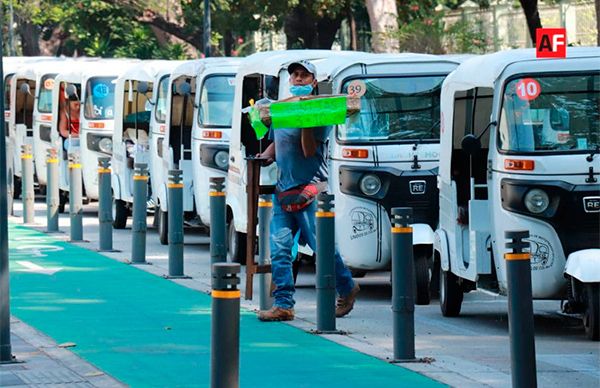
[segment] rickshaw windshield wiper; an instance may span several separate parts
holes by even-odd
[[[433,123],[431,127],[421,136],[419,137],[413,146],[413,151],[414,149],[415,151],[425,138],[429,137],[433,138],[434,134],[433,129],[440,124],[440,120],[437,120],[437,121]]]

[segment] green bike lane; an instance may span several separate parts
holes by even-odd
[[[187,387],[209,385],[210,357],[210,323],[211,301],[210,296],[108,258],[92,251],[63,242],[31,229],[11,224],[9,229],[11,272],[11,313],[61,343],[72,342],[77,345],[70,350],[110,375],[131,386]],[[317,387],[442,386],[437,382],[419,374],[350,349],[323,338],[282,323],[261,323],[252,311],[241,310],[240,365],[241,387],[263,386]]]

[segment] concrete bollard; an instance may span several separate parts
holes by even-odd
[[[534,322],[532,300],[531,267],[530,260],[531,256],[530,252],[524,252],[524,249],[529,249],[529,243],[522,240],[529,238],[529,231],[505,231],[505,238],[510,241],[506,243],[506,249],[512,249],[511,253],[505,253],[508,287],[508,306],[512,386],[516,388],[525,387],[532,388],[537,387]]]
[[[262,195],[259,197],[258,208],[259,248],[258,266],[270,264],[270,225],[272,214],[272,206],[271,195]],[[259,300],[260,310],[267,310],[271,308],[273,303],[273,299],[271,296],[271,273],[258,273],[259,294]]]
[[[239,349],[240,327],[240,291],[237,287],[240,282],[238,275],[240,271],[240,265],[236,263],[217,263],[212,266],[212,292],[211,337],[211,370],[210,379],[212,388],[239,388]]]
[[[108,252],[113,251],[113,231],[112,224],[113,220],[112,209],[111,169],[110,168],[110,157],[98,157],[98,176],[99,198],[99,208],[98,212],[99,218],[99,251],[103,251]]]
[[[169,227],[168,232],[169,249],[168,250],[169,272],[169,277],[184,277],[183,258],[184,241],[183,228],[183,174],[182,170],[169,170],[168,195],[168,223]]]
[[[79,242],[83,241],[83,228],[82,221],[83,215],[82,192],[82,168],[80,162],[80,155],[76,153],[69,153],[69,166],[70,181],[69,202],[70,224],[70,241],[75,242]]]
[[[336,319],[335,314],[336,300],[335,267],[335,221],[333,209],[334,205],[333,202],[334,196],[326,193],[321,193],[318,197],[318,206],[316,214],[316,280],[317,302],[317,331],[325,333],[330,332],[336,332]]]
[[[35,221],[35,211],[34,207],[35,203],[34,178],[34,172],[32,148],[31,144],[22,145],[21,159],[22,165],[22,176],[21,180],[22,188],[23,220],[24,224],[33,224]]]
[[[391,208],[392,219],[391,239],[392,265],[392,301],[393,323],[393,353],[394,361],[409,361],[415,359],[415,339],[414,320],[415,300],[414,296],[415,288],[415,281],[413,251],[413,231],[411,226],[412,220],[412,208]]]
[[[131,264],[146,264],[146,244],[147,222],[147,207],[148,185],[148,164],[144,163],[136,163],[135,166],[133,179],[134,181],[133,195],[132,246],[132,253]]]
[[[227,262],[226,227],[226,210],[224,185],[225,177],[210,177],[210,189],[209,193],[210,201],[210,248],[211,266],[216,263]]]
[[[59,206],[60,202],[59,185],[59,170],[58,165],[59,161],[58,156],[58,151],[54,148],[47,149],[47,185],[46,194],[47,216],[47,233],[59,232]]]

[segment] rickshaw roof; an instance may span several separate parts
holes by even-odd
[[[223,57],[212,57],[208,58],[204,58],[195,60],[187,61],[174,69],[171,73],[171,77],[174,79],[181,76],[196,76],[203,72],[205,68],[219,66],[225,66],[229,64],[233,65],[233,64],[241,62],[241,58]]]
[[[537,59],[535,49],[518,49],[502,51],[495,53],[478,56],[468,59],[461,64],[447,79],[447,83],[464,84],[468,86],[464,89],[470,89],[474,87],[494,87],[495,82],[505,71],[509,66],[518,63],[528,62],[532,71],[547,69],[550,71],[557,61],[567,61],[575,58],[600,57],[600,47],[567,47],[567,59]]]
[[[123,82],[126,80],[134,80],[152,82],[160,72],[170,72],[177,67],[184,63],[185,61],[154,60],[145,60],[134,64],[118,77],[118,82]]]
[[[57,74],[66,69],[72,68],[77,62],[69,58],[50,58],[52,59],[26,62],[21,65],[16,73],[17,78],[21,78],[33,80],[44,75],[55,73]]]
[[[352,58],[356,58],[373,55],[365,52],[349,51],[317,50],[282,50],[280,51],[271,51],[255,53],[247,57],[240,66],[238,73],[242,76],[253,74],[261,74],[274,76],[278,76],[281,70],[286,68],[290,63],[301,60],[307,60],[314,63],[317,68],[317,79],[322,80],[322,73],[328,74],[334,69]]]
[[[85,60],[78,60],[74,62],[75,64],[62,71],[57,75],[56,80],[61,81],[73,83],[81,83],[84,77],[88,72],[97,67],[99,62],[103,62],[101,59],[93,58],[88,58]]]
[[[128,70],[130,67],[134,66],[140,62],[140,60],[134,59],[99,59],[96,61],[89,62],[94,65],[87,69],[86,74],[83,74],[83,81],[93,77],[112,76],[118,77]]]

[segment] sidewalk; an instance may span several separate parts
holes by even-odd
[[[28,228],[10,224],[11,258],[11,313],[50,336],[58,342],[76,344],[70,350],[111,376],[131,386],[207,386],[209,382],[210,358],[210,296],[185,287],[86,249],[81,248]],[[253,312],[243,310],[241,320],[240,359],[240,379],[242,387],[268,386],[318,387],[353,386],[357,387],[384,386],[400,382],[406,386],[432,387],[441,385],[422,375],[358,352],[286,324],[258,322]],[[82,384],[93,384],[82,379]]]

